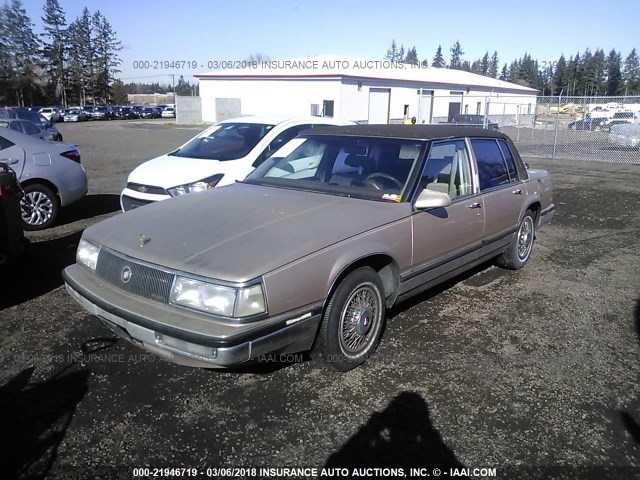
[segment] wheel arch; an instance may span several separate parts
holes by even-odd
[[[50,181],[43,178],[29,178],[19,183],[23,189],[31,185],[42,185],[52,190],[58,198],[61,201],[59,191],[56,185]]]
[[[541,217],[540,212],[541,214],[541,203],[538,201],[534,201],[525,208],[524,210],[525,214],[527,210],[530,210],[534,212],[535,216],[534,220],[534,224],[537,228],[538,227],[540,222]]]
[[[391,307],[395,302],[398,295],[399,281],[399,269],[394,259],[386,253],[376,253],[359,258],[353,261],[341,269],[339,273],[334,278],[330,285],[327,295],[323,304],[323,313],[335,291],[343,280],[352,272],[362,267],[370,267],[378,274],[382,282],[384,289],[385,301],[387,308]]]

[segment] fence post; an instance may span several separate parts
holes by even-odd
[[[552,156],[552,160],[555,160],[555,157],[557,145],[558,132],[559,124],[559,116],[560,112],[561,98],[563,93],[562,89],[558,97],[558,107],[556,115],[556,122],[554,140]]]

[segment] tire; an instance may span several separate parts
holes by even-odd
[[[360,365],[370,358],[378,345],[383,332],[386,316],[384,290],[381,280],[374,270],[368,267],[362,267],[352,272],[344,278],[331,297],[324,313],[318,335],[311,351],[311,357],[329,369],[346,372]]]
[[[60,210],[60,202],[57,195],[48,187],[38,184],[32,184],[23,188],[24,192],[24,196],[21,200],[20,204],[24,231],[31,231],[42,230],[52,226],[56,220]]]
[[[496,262],[500,267],[513,270],[521,269],[525,266],[531,255],[535,238],[536,213],[531,210],[527,210],[512,241],[507,250],[496,258]]]

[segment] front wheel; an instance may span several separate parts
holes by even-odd
[[[42,230],[51,227],[54,223],[60,211],[60,203],[56,194],[49,188],[43,185],[37,184],[33,184],[24,187],[24,195],[20,202],[23,225],[24,230],[31,231]]]
[[[536,216],[535,212],[531,210],[527,210],[520,224],[517,232],[507,250],[497,257],[496,261],[499,266],[503,268],[515,270],[520,269],[524,267],[531,255],[535,238],[535,222]]]
[[[362,267],[350,273],[339,285],[333,294],[324,313],[318,335],[311,351],[311,357],[330,369],[345,372],[362,364],[373,354],[381,338],[385,321],[385,311],[384,288],[378,274],[369,267]]]

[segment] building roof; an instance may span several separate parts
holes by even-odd
[[[414,82],[424,84],[459,85],[465,88],[472,87],[489,90],[493,89],[533,95],[538,94],[536,89],[460,70],[408,64],[386,60],[376,60],[342,56],[320,55],[296,59],[255,62],[245,61],[219,63],[222,69],[193,76],[201,80],[214,79],[265,79],[282,78],[305,79],[340,78],[369,79],[392,81]],[[233,67],[238,66],[246,68],[225,68],[225,66]]]
[[[412,125],[390,124],[368,124],[364,125],[340,126],[329,126],[305,131],[300,133],[311,135],[334,135],[368,137],[381,137],[403,139],[428,140],[467,137],[509,138],[505,134],[500,132],[474,127],[451,125]]]

